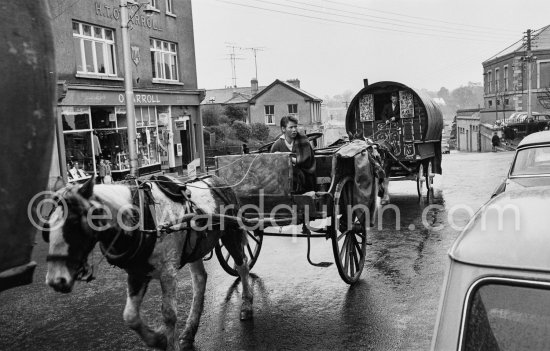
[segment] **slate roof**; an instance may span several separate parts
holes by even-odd
[[[278,84],[282,85],[291,90],[301,95],[308,100],[322,102],[322,99],[319,98],[287,82],[276,79],[276,80],[253,97],[250,101],[250,103],[254,103],[257,98],[261,96],[268,91],[273,87]]]
[[[252,92],[251,87],[238,87],[236,88],[210,89],[206,90],[206,94],[204,99],[202,100],[201,105],[212,104],[212,103],[219,104],[228,104],[245,103],[252,98]],[[258,89],[260,93],[266,86],[259,86]],[[214,99],[213,103],[210,99]]]
[[[537,30],[532,31],[531,37],[532,45],[532,51],[550,50],[550,25],[544,27]],[[507,48],[496,54],[482,63],[485,63],[494,59],[505,56],[509,54],[516,53],[521,53],[526,52],[527,49],[526,44],[526,40],[521,40],[511,45]]]

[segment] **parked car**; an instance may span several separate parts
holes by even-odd
[[[523,137],[532,133],[545,130],[550,124],[550,115],[537,113],[538,112],[532,112],[531,116],[529,117],[527,112],[515,112],[503,122],[503,128],[505,139],[514,139],[517,137]]]
[[[550,185],[550,131],[544,131],[531,134],[523,139],[518,146],[508,174],[494,191],[492,197],[506,191],[517,188],[522,189],[533,186]]]
[[[550,256],[547,251],[550,246],[550,217],[547,212],[550,207],[550,187],[535,187],[527,189],[506,192],[492,199],[477,212],[457,239],[448,253],[448,269],[445,276],[439,310],[431,346],[431,350],[548,350],[550,342]]]
[[[449,154],[450,152],[450,147],[448,143],[446,142],[442,142],[442,153],[445,154]]]

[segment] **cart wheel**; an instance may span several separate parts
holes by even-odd
[[[432,161],[431,163],[431,159],[428,163],[426,171],[426,178],[425,178],[427,190],[427,201],[432,202],[434,193],[433,184]]]
[[[354,183],[352,177],[346,177],[338,183],[335,191],[334,202],[334,212],[332,218],[332,235],[333,251],[338,271],[341,277],[346,283],[351,284],[355,283],[359,278],[362,272],[364,266],[366,251],[366,221],[369,221],[366,211],[362,208],[356,209],[350,214],[353,203],[353,199]]]
[[[421,200],[423,192],[423,184],[425,180],[424,172],[424,168],[422,163],[420,163],[418,169],[417,175],[416,176],[417,190],[419,201]]]
[[[252,231],[247,231],[247,236],[248,242],[244,249],[248,264],[250,269],[252,269],[256,262],[260,253],[263,241],[263,231],[259,230]],[[230,255],[228,251],[220,240],[215,247],[215,252],[218,259],[223,269],[229,274],[233,276],[238,276],[238,273],[236,269],[236,265],[233,259]]]

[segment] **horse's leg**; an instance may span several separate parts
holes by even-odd
[[[140,314],[140,307],[147,289],[150,279],[149,277],[128,274],[128,287],[126,304],[123,315],[124,321],[131,329],[135,330],[145,343],[147,346],[165,350],[167,346],[167,340],[165,335],[154,331],[142,321]]]
[[[180,343],[182,350],[192,349],[195,337],[199,324],[204,305],[204,298],[207,278],[207,274],[204,268],[202,258],[189,264],[189,268],[191,273],[193,286],[193,299],[191,309],[184,329],[180,336]]]
[[[249,280],[249,269],[246,254],[245,256],[244,247],[247,243],[247,235],[245,231],[241,229],[235,229],[237,230],[227,232],[221,239],[224,245],[234,260],[236,265],[236,269],[241,279],[243,289],[242,292],[242,303],[240,317],[241,320],[247,320],[252,318],[253,314],[253,310],[252,306],[253,302],[253,292]]]
[[[166,348],[167,351],[175,351],[179,350],[179,345],[176,341],[175,336],[175,330],[177,319],[177,281],[176,277],[177,271],[176,267],[171,267],[161,272],[160,281],[162,292],[162,302],[161,311],[165,327],[164,335],[166,336],[167,347]]]

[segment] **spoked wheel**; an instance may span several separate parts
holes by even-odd
[[[431,202],[433,199],[434,194],[433,183],[432,162],[430,161],[429,160],[425,174],[426,172],[425,182],[426,180],[427,194],[427,201]]]
[[[425,180],[424,169],[423,165],[424,164],[420,163],[418,169],[418,171],[416,177],[417,190],[419,201],[422,199],[423,189],[423,185]]]
[[[249,268],[250,270],[254,266],[257,260],[260,253],[263,241],[263,231],[259,230],[252,231],[250,229],[247,233],[248,244],[244,248],[245,255],[246,255]],[[229,274],[233,276],[238,276],[238,273],[236,269],[236,265],[233,259],[229,253],[227,249],[220,240],[215,247],[215,252],[218,259],[223,269]]]
[[[360,206],[353,210],[353,202],[354,183],[352,177],[346,177],[337,184],[334,199],[334,210],[331,223],[333,231],[332,238],[334,256],[338,271],[341,277],[346,283],[351,284],[355,283],[360,277],[365,263],[366,247],[367,243],[366,238],[366,226],[369,219],[364,207]]]

